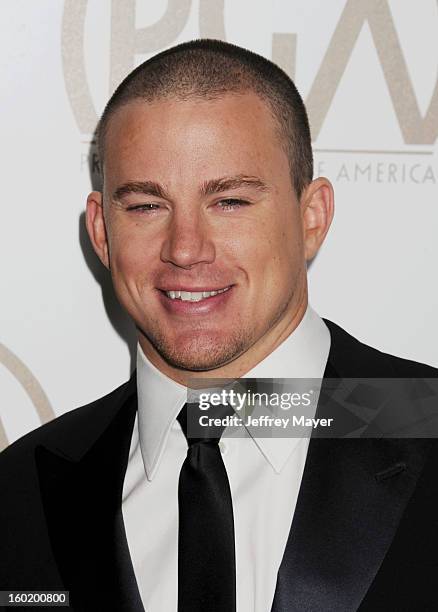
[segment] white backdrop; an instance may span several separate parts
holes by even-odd
[[[438,366],[437,285],[438,224],[437,186],[438,86],[438,9],[436,0],[420,0],[411,3],[388,0],[282,0],[263,2],[247,0],[11,0],[1,3],[1,167],[3,171],[0,228],[1,283],[0,387],[0,448],[49,419],[108,392],[129,377],[134,347],[132,331],[112,296],[107,273],[92,254],[85,233],[82,214],[96,160],[91,140],[98,116],[115,85],[139,62],[168,46],[200,36],[226,39],[272,58],[293,77],[308,106],[312,126],[316,173],[328,176],[335,185],[337,213],[329,237],[310,270],[310,300],[315,309],[366,342],[388,352]]]

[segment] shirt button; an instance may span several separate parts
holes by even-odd
[[[219,443],[219,447],[222,454],[225,454],[227,449],[226,444],[221,440]]]

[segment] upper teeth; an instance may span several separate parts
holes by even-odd
[[[184,301],[192,301],[196,302],[209,297],[214,296],[220,293],[227,291],[230,287],[229,286],[222,289],[217,290],[213,291],[191,292],[187,291],[165,291],[166,295],[172,299],[180,299]]]

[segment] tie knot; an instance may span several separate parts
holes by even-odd
[[[209,411],[204,411],[199,408],[199,404],[195,403],[186,403],[178,414],[177,419],[187,440],[189,446],[201,442],[219,443],[221,437],[227,425],[227,421],[226,417],[234,414],[233,408],[229,405],[210,406]]]

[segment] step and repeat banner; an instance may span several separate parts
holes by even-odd
[[[199,37],[218,38],[244,46],[276,61],[295,81],[308,107],[312,131],[316,175],[326,175],[335,186],[336,214],[329,236],[309,271],[311,304],[321,315],[333,320],[365,342],[390,353],[438,366],[438,204],[437,200],[438,72],[438,8],[436,0],[401,2],[394,0],[276,0],[269,2],[246,0],[10,0],[1,3],[1,165],[2,171],[0,241],[1,279],[0,388],[0,449],[52,418],[103,395],[127,379],[135,361],[135,333],[114,298],[108,274],[92,252],[84,227],[85,198],[93,185],[99,182],[99,163],[92,136],[106,100],[123,77],[143,60],[174,44]]]

